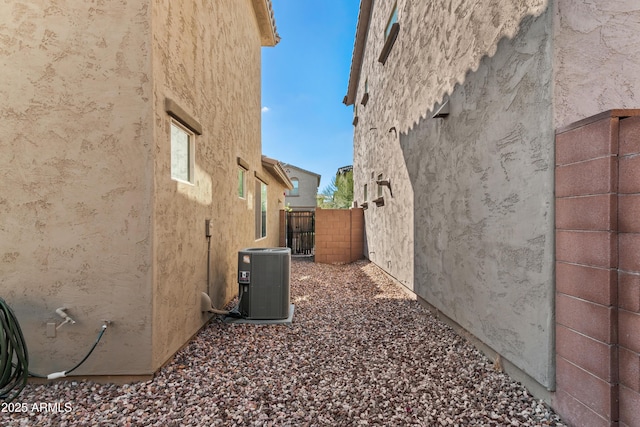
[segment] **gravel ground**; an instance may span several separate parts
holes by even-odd
[[[296,307],[292,325],[225,324],[216,317],[150,381],[125,385],[106,385],[89,382],[63,381],[45,385],[29,385],[16,400],[31,406],[33,402],[59,403],[60,411],[31,411],[26,413],[0,414],[0,424],[10,426],[62,426],[85,425],[124,426],[236,426],[315,425],[346,426],[369,425],[396,426],[559,426],[564,425],[548,406],[532,397],[523,386],[513,381],[470,344],[433,316],[394,284],[372,264],[364,261],[342,266],[325,265],[294,259],[292,263],[291,298]]]

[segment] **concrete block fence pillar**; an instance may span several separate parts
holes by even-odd
[[[640,155],[640,110],[612,110],[578,122],[557,131],[556,142],[556,391],[553,401],[554,408],[572,425],[589,426],[640,425],[640,238]]]

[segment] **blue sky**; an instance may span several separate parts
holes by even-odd
[[[352,107],[345,106],[342,101],[347,89],[359,4],[359,0],[272,0],[277,28],[282,40],[273,48],[262,47],[262,151],[265,155],[322,175],[319,191],[329,184],[339,167],[351,165],[353,161],[352,140],[353,136]]]

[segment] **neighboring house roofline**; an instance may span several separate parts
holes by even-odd
[[[346,105],[353,105],[355,101],[357,89],[359,82],[366,41],[372,10],[373,0],[361,0],[360,8],[352,57],[347,93],[342,102]]]
[[[279,161],[276,160],[263,155],[262,158],[262,164],[269,172],[289,190],[293,189],[293,185],[291,181],[287,175]]]
[[[282,163],[282,166],[285,167],[289,167],[294,168],[298,170],[317,177],[318,184],[316,185],[319,187],[321,179],[321,175],[299,167],[291,164],[286,163]]]
[[[353,171],[353,165],[349,165],[345,166],[338,168],[337,173],[337,175],[344,174],[349,173],[347,172]]]
[[[252,0],[252,3],[260,32],[261,42],[262,46],[274,47],[280,41],[280,37],[277,31],[273,9],[271,0]]]

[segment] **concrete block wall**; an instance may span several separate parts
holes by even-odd
[[[315,220],[315,262],[321,263],[340,264],[349,263],[363,258],[364,244],[364,213],[362,208],[344,209],[323,209],[317,208]]]
[[[558,131],[556,137],[556,371],[557,390],[553,405],[566,421],[573,425],[587,426],[640,425],[640,255],[640,156],[640,117],[640,110],[612,110],[568,126]]]
[[[618,200],[618,243],[619,259],[618,282],[618,336],[619,380],[619,420],[621,426],[640,426],[640,116],[620,120],[619,129],[619,177]]]

